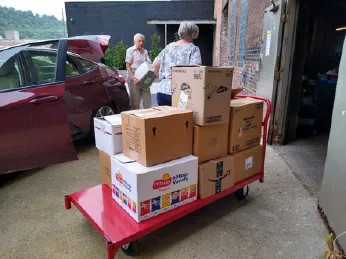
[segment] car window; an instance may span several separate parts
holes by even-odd
[[[96,67],[96,64],[90,61],[85,60],[80,58],[76,58],[81,65],[83,69],[84,73],[88,72],[92,70]]]
[[[57,53],[54,51],[39,51],[34,50],[30,51],[24,51],[24,54],[28,69],[30,74],[31,84],[42,84],[54,82],[55,76],[55,70],[57,59]]]
[[[80,74],[75,64],[72,64],[74,63],[68,60],[66,60],[66,77],[70,77],[79,76]]]
[[[23,86],[23,81],[22,79],[20,67],[18,62],[16,58],[12,57],[2,64],[0,62],[0,91],[5,90],[18,88],[22,86]]]

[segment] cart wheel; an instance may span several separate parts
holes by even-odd
[[[139,246],[138,241],[133,241],[135,242],[132,242],[123,246],[122,247],[122,251],[128,256],[136,256],[138,253]]]
[[[249,186],[247,186],[245,187],[240,189],[235,192],[235,195],[236,199],[241,200],[245,199],[248,195],[249,191]]]

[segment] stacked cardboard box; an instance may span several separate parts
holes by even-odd
[[[148,109],[127,111],[122,113],[122,126],[123,154],[113,156],[111,160],[112,184],[112,194],[114,199],[137,223],[193,201],[197,199],[198,165],[197,157],[192,156],[193,130],[193,111],[165,106]]]
[[[95,133],[96,145],[100,151],[101,180],[112,188],[112,197],[135,221],[140,222],[193,201],[198,198],[206,198],[229,188],[238,182],[260,172],[262,164],[263,149],[260,143],[263,107],[263,103],[249,98],[243,99],[234,98],[238,90],[232,90],[233,68],[228,67],[173,67],[172,72],[172,83],[173,87],[172,100],[173,107],[164,106],[141,110],[126,111],[119,115],[95,119]]]
[[[106,184],[111,188],[111,156],[115,155],[122,152],[122,134],[121,119],[121,115],[113,115],[100,118],[94,118],[94,131],[96,147],[98,148],[99,152],[100,169],[100,173],[101,183]]]
[[[234,174],[234,183],[237,183],[260,172],[262,168],[263,146],[260,145],[263,113],[263,101],[250,98],[232,98],[230,108],[230,123],[229,136],[228,153],[231,154],[232,160],[232,170]],[[234,90],[234,94],[238,93]]]
[[[231,93],[233,74],[233,68],[229,67],[193,67],[176,67],[172,69],[172,84],[173,88],[172,101],[173,106],[189,109],[194,112],[194,134],[193,155],[198,156],[199,168],[199,178],[198,182],[199,188],[199,197],[204,198],[217,193],[230,187],[233,185],[233,177],[231,173],[231,165],[230,161],[231,157],[227,156],[230,110],[229,106],[231,99]]]
[[[199,165],[198,194],[199,198],[205,198],[232,187],[236,183],[255,174],[260,172],[262,163],[262,148],[260,144],[261,127],[262,123],[263,103],[249,98],[243,99],[238,99],[234,96],[239,93],[239,89],[232,90],[233,68],[228,67],[201,67],[192,66],[188,67],[176,67],[172,69],[172,102],[173,106],[189,109],[194,112],[194,135],[193,154],[198,157]]]

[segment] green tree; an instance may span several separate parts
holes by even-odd
[[[176,33],[175,31],[174,36],[174,41],[176,42],[180,40],[180,38],[177,31]]]
[[[128,47],[127,44],[126,46],[122,40],[117,44],[114,48],[111,44],[108,48],[106,52],[104,57],[105,61],[105,64],[110,67],[115,67],[121,70],[126,68],[125,63],[126,51]]]
[[[160,46],[160,35],[156,32],[152,35],[151,39],[152,41],[151,50],[149,52],[149,56],[151,60],[151,61],[155,61],[154,60],[162,50],[162,48]]]
[[[0,5],[0,36],[4,36],[4,32],[8,30],[14,30],[18,31],[21,39],[32,39],[39,40],[44,39],[59,38],[64,37],[64,33],[66,32],[66,28],[62,20],[58,20],[57,18],[53,16],[34,14],[30,11],[20,11],[13,8],[1,7]]]
[[[128,46],[124,44],[122,40],[115,46],[114,51],[114,59],[115,67],[116,67],[121,70],[126,68],[125,64],[126,52]]]

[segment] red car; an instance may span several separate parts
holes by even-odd
[[[77,159],[72,139],[81,138],[93,133],[93,117],[98,116],[104,116],[119,113],[130,108],[128,93],[125,86],[125,81],[115,69],[108,67],[101,63],[106,49],[104,37],[100,43],[98,37],[89,39],[84,36],[79,38],[65,39],[25,44],[0,50],[0,169],[0,174],[34,168],[61,162]]]

